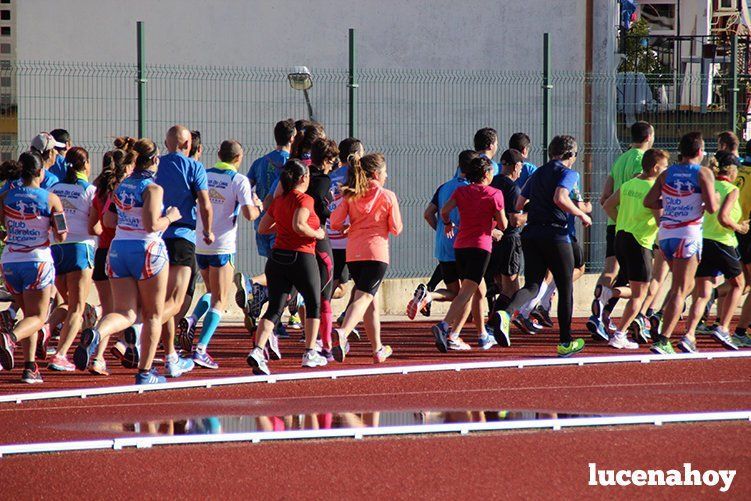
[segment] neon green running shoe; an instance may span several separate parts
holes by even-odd
[[[566,344],[557,344],[557,353],[559,357],[569,357],[573,355],[582,351],[585,347],[585,343],[583,339],[577,338]]]
[[[746,334],[742,335],[733,335],[732,340],[735,345],[742,348],[746,348],[751,347],[751,337]]]
[[[669,339],[664,341],[655,341],[650,349],[653,353],[667,355],[675,355],[676,353]]]

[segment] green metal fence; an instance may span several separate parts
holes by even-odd
[[[389,187],[398,194],[405,221],[405,234],[393,240],[391,277],[425,276],[433,269],[433,233],[421,216],[435,189],[454,173],[458,152],[471,147],[473,134],[479,127],[492,126],[499,131],[501,151],[512,133],[525,130],[532,138],[531,162],[542,164],[543,97],[542,72],[407,70],[363,69],[358,69],[357,130],[367,149],[385,153],[389,168]],[[282,118],[307,116],[303,95],[289,88],[286,69],[179,66],[147,66],[145,133],[161,144],[167,128],[177,122],[201,131],[205,147],[203,161],[207,166],[215,162],[219,142],[230,137],[239,140],[246,148],[246,165],[273,147],[273,124]],[[93,155],[95,173],[102,154],[109,149],[115,136],[138,134],[137,65],[122,64],[53,63],[25,61],[0,70],[0,76],[12,79],[12,98],[3,104],[0,117],[6,124],[15,123],[18,132],[1,134],[0,150],[7,158],[26,148],[31,137],[40,131],[61,127],[71,131],[74,143],[86,147]],[[698,128],[710,136],[727,128],[729,113],[738,113],[724,105],[701,110],[681,105],[678,89],[670,90],[675,102],[658,102],[654,95],[662,91],[648,77],[634,76],[634,82],[619,74],[598,75],[553,71],[551,79],[552,134],[570,133],[579,139],[582,152],[575,168],[581,172],[584,194],[595,202],[612,162],[628,144],[628,125],[638,118],[656,123],[657,144],[672,149],[681,133]],[[328,135],[339,140],[349,131],[348,70],[312,68],[314,85],[309,94],[318,119],[325,125]],[[604,213],[596,207],[594,228],[582,234],[590,272],[600,270],[604,254]],[[241,269],[257,273],[264,265],[256,254],[251,224],[241,223],[238,259]],[[697,75],[683,75],[681,85],[693,85]]]

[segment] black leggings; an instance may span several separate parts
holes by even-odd
[[[265,267],[267,279],[269,298],[269,305],[263,318],[277,324],[287,303],[288,297],[294,286],[303,297],[306,307],[307,318],[320,318],[321,294],[321,286],[318,265],[314,254],[277,249],[273,249]]]
[[[573,308],[573,282],[574,256],[572,247],[570,242],[553,241],[549,239],[527,238],[522,237],[522,244],[525,266],[524,274],[525,278],[525,286],[514,294],[506,310],[511,313],[519,309],[536,296],[548,270],[552,273],[558,292],[558,320],[560,331],[560,343],[571,343],[571,324]]]
[[[439,263],[436,267],[427,285],[428,291],[434,291],[443,279],[441,267]]]

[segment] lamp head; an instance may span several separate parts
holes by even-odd
[[[306,66],[295,66],[288,75],[288,79],[292,89],[304,91],[310,89],[313,85],[311,73]]]

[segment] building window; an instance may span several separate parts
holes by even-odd
[[[0,4],[9,4],[12,2],[9,0],[0,0]]]
[[[6,21],[11,19],[11,11],[9,10],[0,10],[0,20]]]
[[[5,27],[0,27],[0,35],[5,36],[10,36],[11,34],[11,27],[7,26],[3,26]]]
[[[10,54],[11,50],[11,44],[5,43],[1,44],[0,45],[0,54]]]
[[[10,60],[0,60],[0,69],[9,69],[11,68],[11,64]]]
[[[11,85],[11,77],[0,77],[0,87],[10,87]]]

